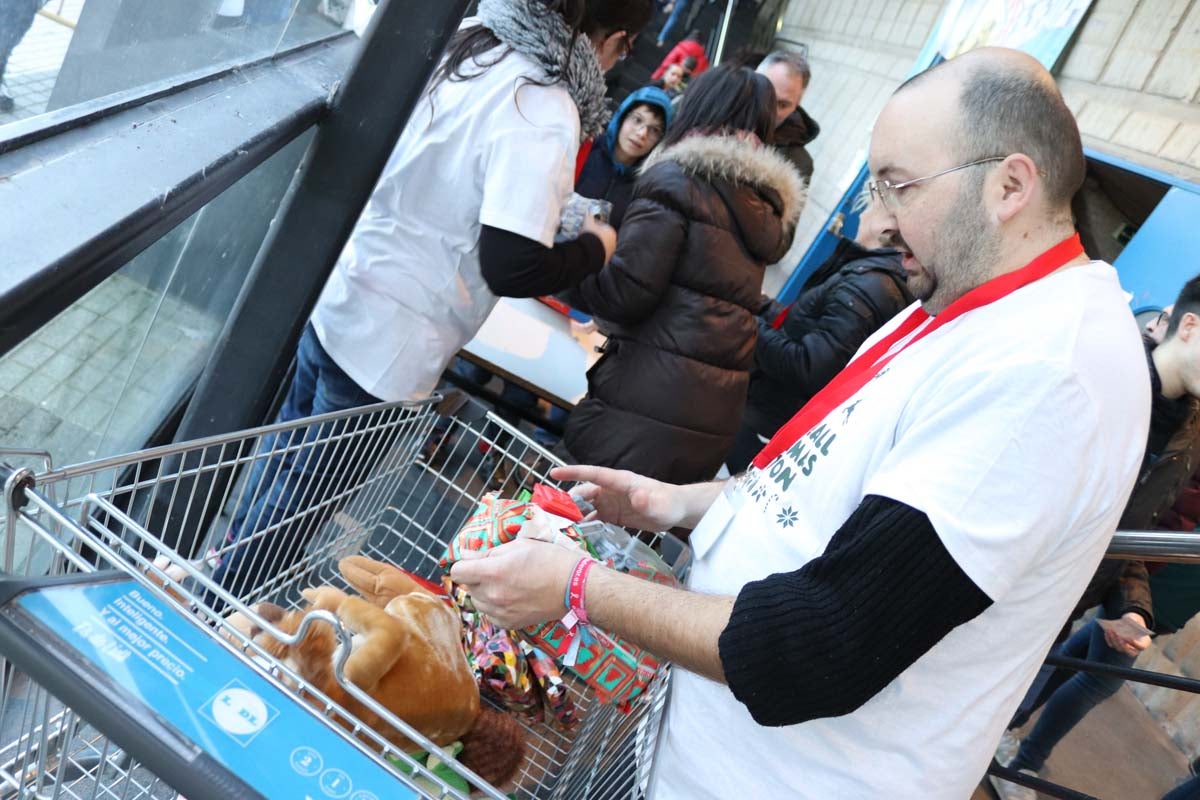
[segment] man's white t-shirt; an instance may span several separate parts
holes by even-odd
[[[1105,550],[1133,486],[1145,446],[1151,405],[1148,372],[1139,334],[1112,266],[1095,262],[1062,270],[953,321],[901,352],[880,373],[765,470],[752,470],[738,493],[744,500],[724,526],[713,509],[692,535],[698,556],[689,581],[693,590],[734,596],[748,582],[796,569],[822,554],[832,536],[867,494],[893,498],[926,513],[952,558],[994,603],[978,617],[956,628],[864,705],[847,715],[776,728],[759,726],[725,686],[676,670],[651,794],[654,800],[781,796],[829,800],[896,798],[966,800],[980,780],[1008,720]],[[903,312],[861,348],[860,353],[891,331],[910,313]],[[803,686],[805,675],[789,675],[780,680]]]
[[[578,112],[563,83],[540,87],[529,82],[546,80],[531,60],[513,51],[477,78],[445,81],[419,101],[319,299],[311,319],[322,344],[334,361],[364,390],[386,401],[421,399],[431,393],[452,356],[476,334],[497,301],[482,278],[477,251],[481,224],[503,229],[552,247],[562,208],[571,194],[580,130]],[[488,64],[496,53],[488,53],[479,60]]]

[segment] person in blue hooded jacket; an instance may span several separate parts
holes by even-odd
[[[670,98],[663,90],[653,86],[646,86],[635,91],[626,98],[613,116],[604,134],[597,139],[576,181],[575,191],[584,197],[606,200],[613,204],[609,224],[619,229],[622,217],[631,199],[638,166],[662,139],[671,120],[673,110]]]

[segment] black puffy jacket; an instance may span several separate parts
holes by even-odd
[[[763,312],[744,422],[756,433],[769,438],[846,365],[863,342],[893,316],[913,302],[896,250],[869,250],[845,238],[809,281],[790,309],[780,330],[770,324],[784,309],[776,303]]]
[[[662,480],[684,482],[709,479],[717,472],[739,428],[752,366],[764,267],[783,256],[804,201],[804,185],[795,170],[775,151],[733,137],[696,135],[652,154],[645,164],[624,219],[616,251],[606,269],[588,278],[569,295],[573,304],[600,317],[610,337],[604,356],[588,371],[589,393],[570,415],[563,442],[571,458],[580,462],[627,469]]]
[[[814,167],[813,160],[806,147],[820,134],[820,126],[803,108],[799,107],[775,129],[772,145],[795,166],[806,181],[811,183]]]

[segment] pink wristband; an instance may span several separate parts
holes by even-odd
[[[586,583],[588,575],[595,561],[587,556],[579,561],[574,569],[569,583],[567,595],[569,611],[573,612],[578,621],[588,625],[589,621],[586,610]]]

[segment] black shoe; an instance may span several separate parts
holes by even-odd
[[[11,96],[0,90],[0,113],[4,113],[12,111],[15,106],[15,101]]]

